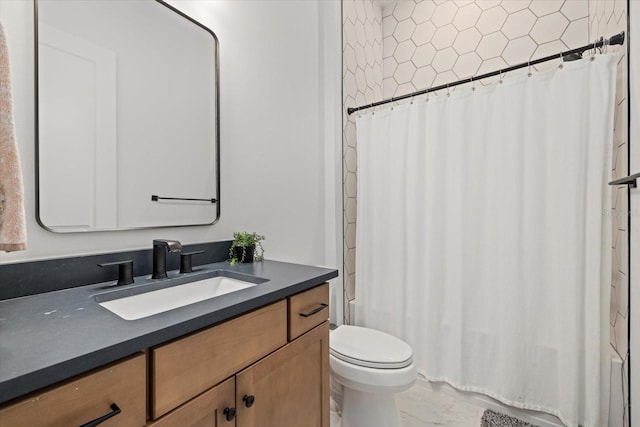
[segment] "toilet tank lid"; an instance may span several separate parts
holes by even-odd
[[[386,333],[380,331],[362,327],[347,325],[341,325],[330,333],[330,349],[333,354],[339,353],[349,359],[354,359],[365,362],[371,362],[382,365],[400,365],[405,366],[411,362],[413,354],[412,349],[409,345],[400,339]]]

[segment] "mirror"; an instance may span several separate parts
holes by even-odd
[[[219,66],[218,40],[212,31],[164,2],[155,0],[114,1],[110,0],[35,0],[37,219],[41,226],[53,232],[99,231],[159,227],[214,224],[220,216],[219,135]]]

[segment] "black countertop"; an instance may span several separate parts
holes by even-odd
[[[0,404],[7,401],[98,367],[205,327],[215,324],[313,287],[338,276],[338,270],[266,260],[263,262],[231,266],[228,262],[213,263],[197,267],[188,275],[198,281],[198,275],[221,269],[268,279],[268,281],[249,288],[141,319],[129,321],[122,319],[97,303],[94,296],[126,287],[111,288],[113,281],[0,301]],[[176,271],[171,271],[168,279],[152,282],[147,276],[136,278],[136,283],[127,287],[145,286],[168,280],[180,280]]]

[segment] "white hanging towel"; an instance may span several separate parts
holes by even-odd
[[[9,54],[4,29],[0,22],[0,251],[17,251],[26,249],[26,232],[24,202],[24,195],[21,166],[16,140],[13,114],[9,65]]]

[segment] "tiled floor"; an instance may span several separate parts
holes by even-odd
[[[400,394],[397,401],[402,421],[402,427],[478,427],[484,410],[448,396],[434,392],[417,383],[410,389]],[[334,411],[332,405],[331,422],[331,427],[340,427],[340,418]]]
[[[397,403],[401,414],[402,423],[402,427],[430,427],[435,426],[458,427],[479,427],[481,419],[484,409],[469,404],[460,400],[438,393],[432,391],[417,383],[410,389],[400,394],[397,399]]]

